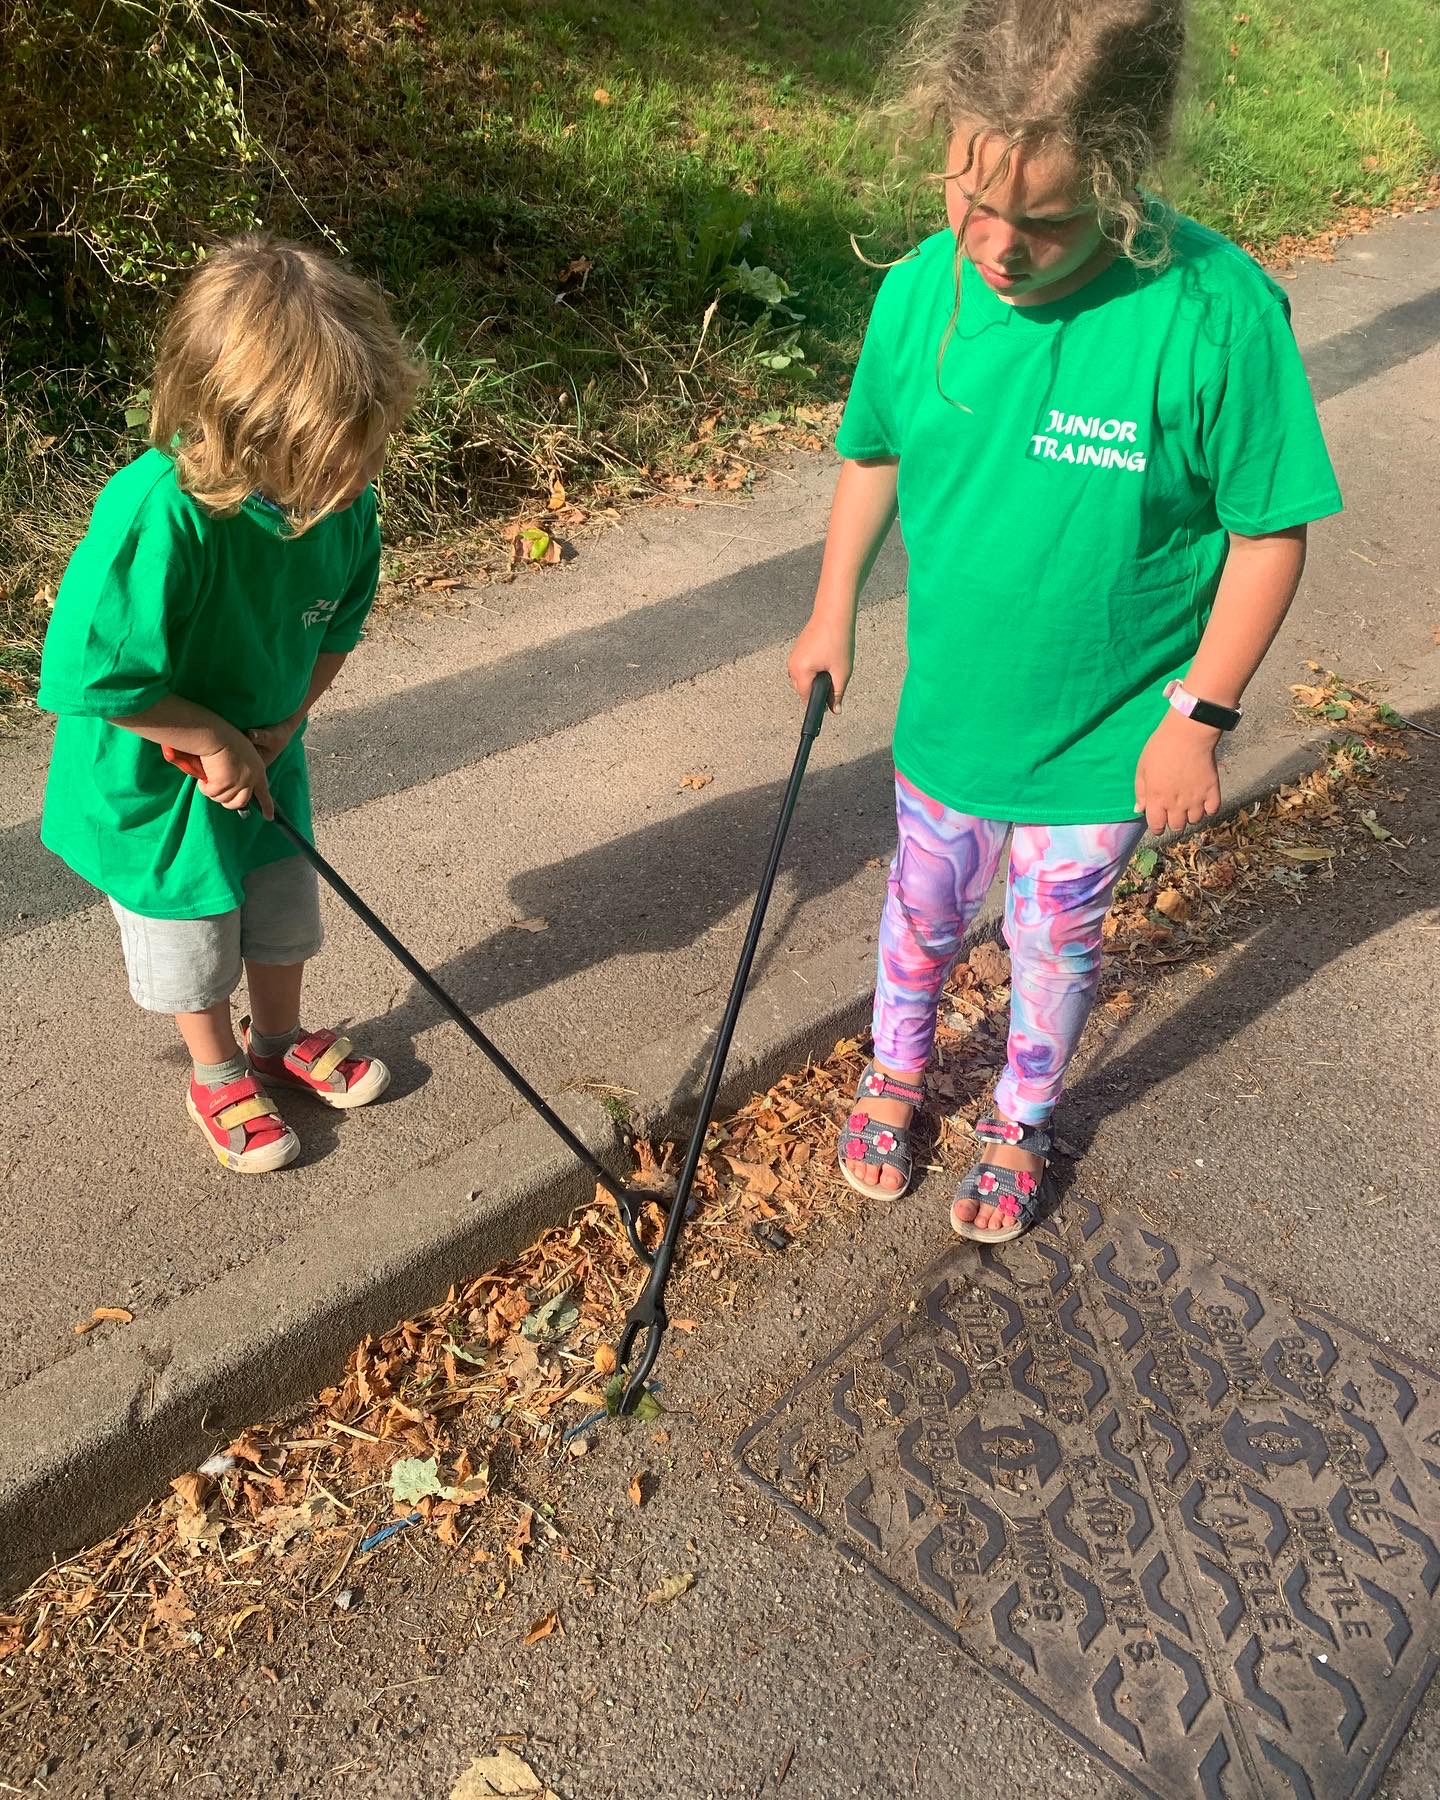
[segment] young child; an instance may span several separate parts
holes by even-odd
[[[898,1197],[911,1182],[910,1121],[923,1087],[943,983],[1012,832],[1005,923],[1013,964],[1008,1061],[950,1216],[961,1236],[998,1243],[1032,1224],[1045,1191],[1050,1119],[1099,982],[1103,916],[1140,835],[1200,821],[1220,804],[1215,748],[1295,595],[1305,556],[1305,525],[1341,506],[1281,291],[1241,250],[1142,191],[1138,184],[1165,144],[1183,49],[1181,0],[976,0],[936,11],[917,93],[923,120],[945,133],[947,226],[888,272],[877,297],[838,438],[841,470],[813,612],[789,655],[789,676],[799,692],[828,670],[838,703],[852,672],[857,595],[898,508],[909,561],[908,667],[894,739],[899,835],[881,927],[873,1054],[837,1148],[845,1178],[863,1193]]]
[[[333,1108],[365,1105],[388,1086],[389,1070],[334,1032],[300,1028],[303,967],[322,942],[314,873],[270,820],[275,801],[302,830],[311,821],[303,736],[307,716],[358,641],[378,583],[380,548],[373,488],[387,442],[415,395],[420,371],[374,288],[325,257],[297,246],[253,236],[223,246],[190,278],[164,330],[152,387],[151,448],[107,482],[61,584],[44,650],[39,705],[59,714],[42,822],[43,843],[109,897],[118,922],[132,996],[144,1009],[172,1014],[193,1062],[187,1110],[222,1166],[245,1174],[280,1169],[300,1153],[266,1086],[302,1089]],[[251,1011],[237,1044],[229,1004],[244,965]],[[164,759],[163,745],[200,757],[206,776],[193,781]]]

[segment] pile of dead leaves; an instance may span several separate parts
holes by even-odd
[[[563,1557],[566,1547],[529,1490],[543,1463],[585,1448],[587,1422],[606,1411],[615,1336],[639,1276],[610,1201],[601,1196],[518,1258],[452,1291],[443,1304],[356,1346],[342,1382],[320,1393],[307,1413],[245,1431],[107,1542],[48,1571],[0,1617],[0,1660],[67,1655],[230,1655],[243,1638],[272,1640],[287,1618],[314,1606],[349,1608],[371,1563],[404,1532],[426,1531],[457,1554],[485,1612],[504,1604],[510,1577],[541,1540]],[[1148,970],[1187,959],[1242,932],[1246,913],[1264,900],[1293,899],[1355,847],[1398,844],[1372,804],[1378,775],[1404,763],[1403,734],[1355,690],[1327,678],[1312,691],[1345,710],[1347,732],[1323,766],[1261,805],[1167,847],[1138,851],[1106,926],[1106,972],[1099,1021],[1123,1017]],[[862,1204],[835,1172],[833,1141],[864,1062],[865,1046],[854,1038],[713,1125],[700,1166],[672,1297],[700,1316],[673,1318],[672,1361],[716,1306],[733,1305],[744,1266],[783,1248],[820,1219],[835,1218]],[[953,974],[942,1011],[919,1158],[943,1163],[969,1152],[968,1130],[1005,1059],[1009,958],[999,945],[981,944]],[[657,1241],[675,1185],[677,1150],[636,1142],[636,1184],[654,1190],[641,1229]],[[646,1498],[642,1470],[628,1484],[634,1505]],[[549,1634],[544,1619],[527,1626],[533,1643]]]

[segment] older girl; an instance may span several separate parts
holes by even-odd
[[[881,927],[873,1054],[837,1148],[845,1178],[864,1193],[897,1197],[911,1182],[910,1119],[921,1103],[943,982],[1011,838],[1005,923],[1013,970],[1008,1060],[972,1166],[950,1207],[953,1229],[980,1242],[1012,1238],[1034,1221],[1044,1194],[1052,1110],[1098,987],[1103,916],[1140,834],[1200,821],[1220,804],[1215,750],[1294,596],[1303,569],[1307,523],[1341,506],[1281,290],[1235,245],[1168,208],[1139,185],[1167,140],[1184,39],[1180,0],[977,0],[936,10],[922,28],[917,106],[948,146],[943,179],[948,225],[888,272],[875,304],[838,439],[840,474],[813,613],[790,653],[789,676],[801,693],[825,669],[839,699],[851,677],[857,596],[897,508],[909,559],[908,667],[894,739],[899,837]]]

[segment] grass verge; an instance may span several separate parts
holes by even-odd
[[[111,183],[129,233],[57,234],[46,261],[29,245],[0,292],[0,372],[8,395],[0,467],[0,705],[31,692],[49,598],[99,485],[143,441],[145,369],[158,292],[208,235],[258,218],[284,232],[334,241],[383,282],[431,360],[435,377],[384,479],[386,537],[402,552],[503,517],[563,489],[571,500],[601,506],[710,467],[740,429],[832,402],[843,393],[877,278],[850,250],[855,231],[880,262],[910,241],[909,191],[882,181],[886,158],[864,122],[907,9],[897,0],[779,0],[755,12],[713,0],[680,10],[643,0],[557,0],[546,6],[381,0],[330,10],[259,0],[251,12],[212,8],[227,35],[204,63],[214,144],[177,130],[156,146],[154,121],[97,112],[95,127],[129,178]],[[1180,205],[1262,253],[1325,229],[1350,210],[1411,204],[1440,160],[1440,4],[1435,0],[1377,0],[1362,12],[1325,0],[1247,10],[1201,0],[1193,7],[1190,81],[1167,187]],[[175,39],[176,0],[138,0],[116,18],[152,12]],[[913,214],[916,231],[939,222],[935,196],[924,191]],[[39,200],[68,216],[60,176]],[[216,83],[244,124],[214,112]],[[156,197],[158,175],[173,165],[185,174]],[[161,230],[151,217],[162,201],[180,214]]]

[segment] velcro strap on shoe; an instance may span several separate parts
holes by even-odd
[[[892,1099],[918,1107],[923,1107],[925,1103],[925,1092],[923,1082],[918,1084],[903,1082],[891,1076],[880,1073],[872,1064],[867,1066],[857,1090],[857,1099]]]
[[[353,1047],[349,1038],[342,1035],[337,1037],[314,1061],[307,1071],[309,1079],[322,1083],[328,1080],[342,1062],[351,1056]]]
[[[1045,1125],[1024,1125],[998,1117],[989,1117],[978,1120],[973,1128],[975,1137],[983,1142],[1002,1143],[1032,1154],[1048,1155],[1052,1146],[1052,1136]]]
[[[213,1115],[214,1121],[221,1129],[228,1132],[250,1121],[277,1114],[278,1108],[268,1096],[256,1095],[226,1107]]]

